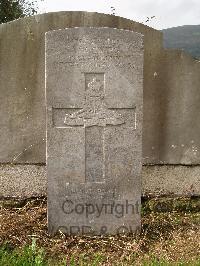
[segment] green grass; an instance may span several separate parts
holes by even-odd
[[[45,253],[43,249],[36,246],[36,240],[33,238],[32,245],[28,246],[24,246],[24,247],[20,249],[18,248],[12,249],[8,244],[4,244],[0,249],[0,266],[92,266],[109,265],[107,259],[102,254],[98,253],[94,253],[92,257],[87,255],[87,253],[83,253],[78,255],[72,256],[68,262],[64,258],[58,262],[58,258],[56,261],[51,258],[47,258]],[[141,261],[140,264],[136,263],[137,255],[133,254],[132,256],[128,256],[126,257],[118,263],[117,260],[113,265],[125,266],[131,265],[154,266],[184,266],[188,265],[195,266],[200,266],[200,260],[186,263],[182,262],[170,263],[164,260],[155,258],[154,256],[148,256],[148,258]]]
[[[39,266],[44,266],[48,265],[45,259],[44,253],[43,249],[39,249],[36,245],[36,242],[33,238],[32,245],[30,246],[26,246],[22,249],[16,249],[12,250],[12,248],[7,244],[3,245],[0,249],[0,265],[3,266],[24,266],[28,265]]]

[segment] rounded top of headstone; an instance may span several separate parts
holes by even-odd
[[[60,11],[58,12],[52,12],[40,14],[28,17],[22,18],[17,19],[6,23],[1,24],[0,27],[11,25],[15,23],[22,23],[23,21],[30,22],[34,21],[37,23],[39,23],[53,19],[55,24],[56,23],[58,19],[62,20],[64,25],[65,24],[70,24],[67,26],[71,27],[90,26],[98,27],[100,26],[118,28],[126,28],[131,30],[133,26],[138,27],[142,30],[150,30],[154,31],[159,32],[159,31],[141,23],[122,17],[109,14],[100,13],[96,12],[78,11]]]
[[[141,33],[145,36],[144,40],[145,46],[145,51],[154,49],[159,50],[162,46],[162,32],[137,22],[121,17],[113,15],[106,14],[93,12],[79,11],[61,11],[59,12],[54,12],[46,13],[19,19],[6,23],[0,25],[0,37],[3,39],[6,35],[11,36],[11,35],[17,39],[22,39],[31,42],[31,41],[40,40],[40,41],[44,47],[44,33],[49,31],[68,28],[81,27],[104,27],[120,29],[132,31],[136,32]]]

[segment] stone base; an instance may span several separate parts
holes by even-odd
[[[143,196],[161,196],[165,195],[184,196],[200,196],[200,166],[166,165],[159,165],[153,166],[143,166],[142,176],[143,192]],[[47,180],[46,179],[46,165],[22,165],[0,164],[0,198],[11,197],[17,197],[26,198],[44,196],[46,195]]]
[[[46,177],[46,165],[22,165],[0,164],[0,198],[7,197],[19,197],[24,198],[37,197],[46,195],[47,180]]]
[[[200,196],[200,165],[195,166],[175,165],[152,165],[150,166],[143,166],[142,178],[143,196],[162,196],[166,195],[166,196],[170,195],[179,196]]]

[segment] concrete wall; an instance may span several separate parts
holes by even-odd
[[[149,96],[144,99],[144,121],[143,150],[144,164],[172,164],[195,165],[200,163],[200,92],[200,61],[197,61],[187,54],[180,50],[162,50],[157,63],[157,69],[154,77],[156,84],[154,90],[147,90],[143,93]]]
[[[178,165],[174,166],[164,165],[153,165],[151,166],[143,166],[142,173],[142,195],[145,196],[153,196],[151,197],[167,195],[176,196],[200,196],[200,166],[182,166]],[[46,165],[19,165],[2,164],[0,167],[0,198],[13,197],[19,197],[24,198],[31,197],[46,196],[47,185],[46,172]]]
[[[146,97],[148,98],[148,91],[156,90],[156,83],[149,71],[155,72],[156,63],[159,59],[158,57],[162,42],[162,33],[138,23],[122,18],[114,16],[95,13],[79,12],[59,12],[39,15],[23,19],[0,25],[0,83],[1,93],[0,104],[1,108],[0,117],[0,162],[9,163],[7,162],[20,163],[45,163],[45,110],[44,87],[44,57],[45,47],[44,38],[45,32],[55,29],[70,27],[88,26],[101,27],[109,27],[126,29],[141,32],[145,35],[145,64],[144,68]],[[147,120],[152,119],[149,116]],[[148,110],[145,114],[148,115]]]
[[[145,37],[144,82],[144,115],[143,138],[143,152],[144,164],[200,164],[199,149],[200,141],[198,137],[200,126],[200,116],[198,116],[200,109],[199,101],[200,95],[199,89],[200,79],[200,63],[189,56],[180,51],[162,50],[162,33],[139,23],[115,16],[95,13],[79,12],[60,12],[39,15],[0,25],[0,84],[1,92],[0,103],[1,107],[0,120],[0,162],[27,163],[45,163],[45,113],[44,90],[44,33],[50,30],[69,27],[86,26],[110,27],[127,29],[143,33]]]
[[[200,160],[200,141],[198,137],[200,132],[200,63],[181,51],[173,50],[163,50],[162,45],[162,33],[139,23],[115,16],[95,13],[79,12],[60,12],[39,15],[0,25],[0,87],[1,91],[0,102],[1,109],[0,116],[0,143],[1,183],[0,196],[30,195],[44,195],[46,187],[45,167],[33,164],[45,164],[45,110],[44,87],[44,35],[46,31],[71,27],[89,26],[98,27],[108,27],[126,29],[143,33],[145,49],[144,62],[144,112],[143,135],[143,157],[144,165],[154,165],[143,167],[143,192],[151,194],[159,192],[165,194],[200,194],[200,177],[198,173]],[[192,165],[189,168],[183,165]]]

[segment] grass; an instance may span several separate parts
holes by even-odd
[[[34,265],[32,266],[48,265],[45,259],[44,252],[44,250],[40,248],[37,248],[35,239],[34,241],[33,239],[32,245],[23,247],[22,249],[17,248],[13,250],[9,247],[9,244],[4,244],[0,249],[0,265],[5,266],[20,266],[25,265],[23,266]]]
[[[63,259],[55,260],[48,258],[45,253],[43,249],[36,246],[34,239],[32,245],[23,247],[22,249],[16,248],[12,251],[7,244],[3,245],[0,249],[0,265],[3,266],[63,266],[79,266],[77,265],[86,266],[109,265],[108,259],[104,256],[102,254],[96,253],[90,258],[86,253],[78,254],[73,256],[68,260],[63,257]],[[200,266],[200,260],[193,261],[185,263],[183,262],[170,263],[163,259],[159,259],[151,255],[149,258],[141,260],[139,265],[148,266],[168,266],[172,265],[181,266],[187,265],[196,266]],[[118,263],[116,261],[114,265],[119,265],[123,266],[128,265],[138,265],[137,261],[137,257],[135,254],[131,254]]]
[[[2,201],[0,213],[1,220],[0,243],[0,266],[30,266],[28,265],[41,266],[47,265],[58,266],[64,265],[71,266],[80,265],[84,266],[88,265],[118,265],[122,266],[129,265],[160,266],[171,265],[184,265],[200,266],[200,215],[199,211],[200,203],[200,199],[171,199],[152,199],[143,202],[142,219],[142,230],[141,235],[136,238],[131,236],[101,237],[67,237],[60,233],[54,237],[50,237],[47,231],[46,208],[46,199],[34,199],[21,202],[17,201]]]

